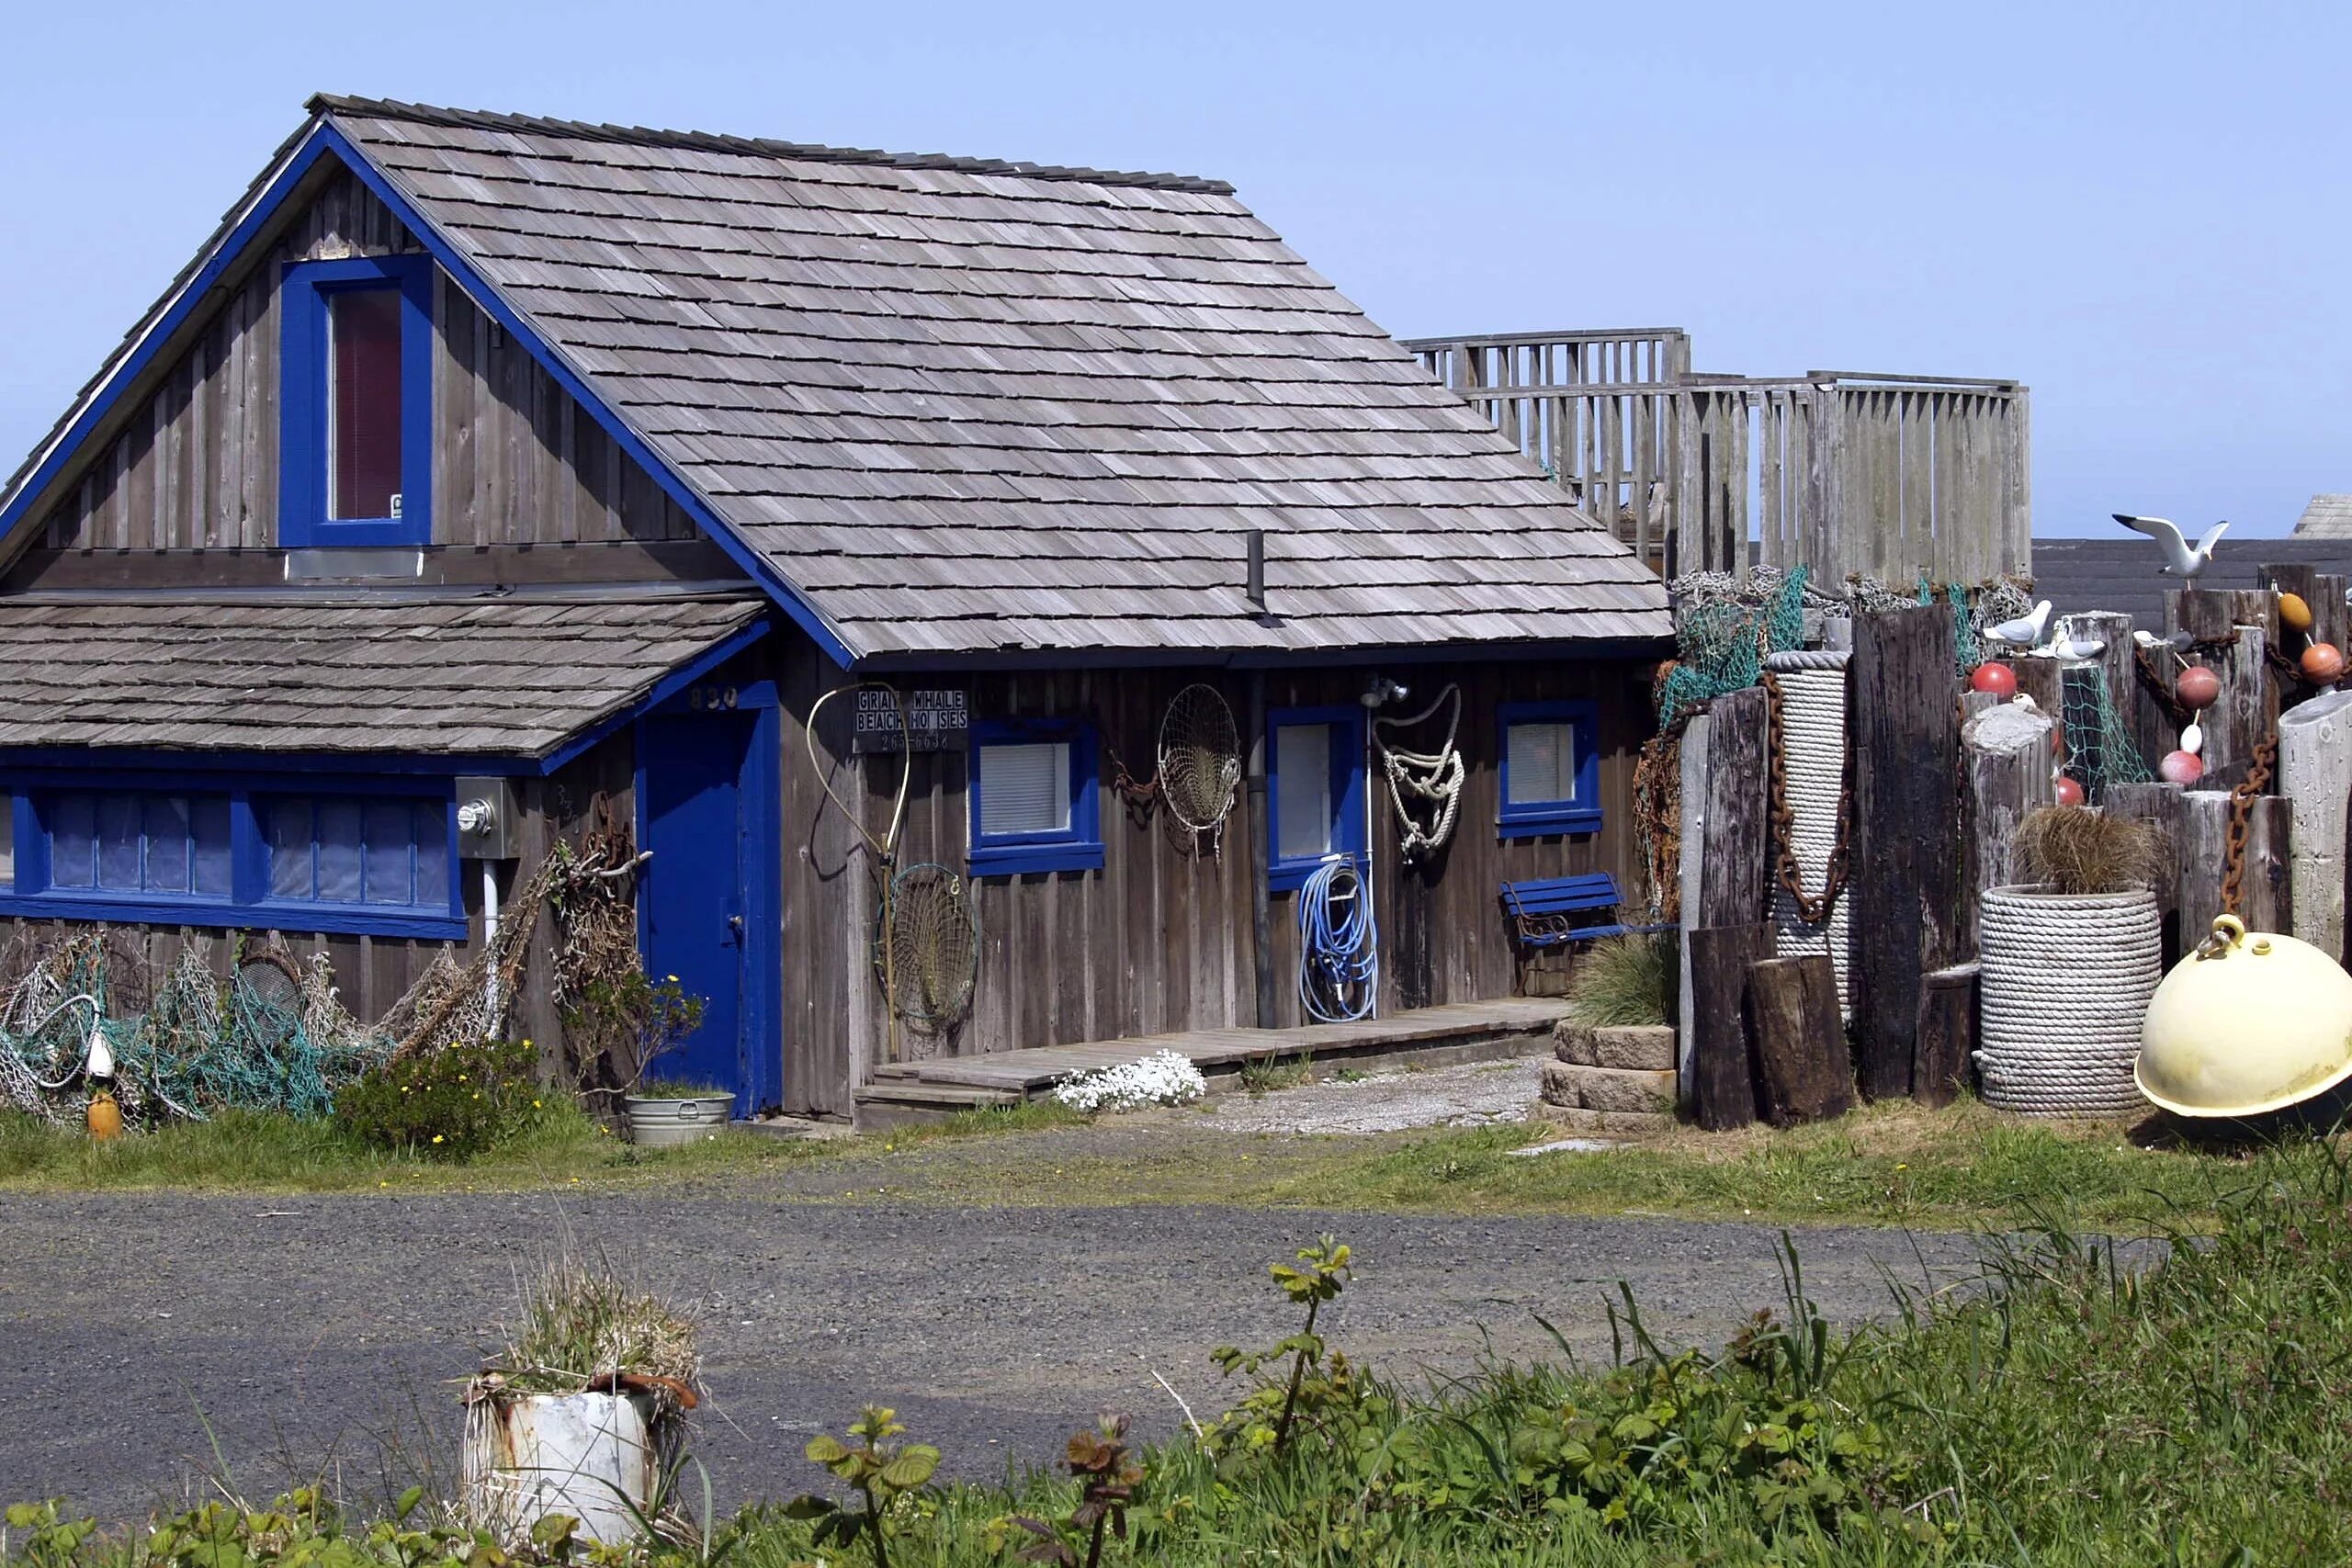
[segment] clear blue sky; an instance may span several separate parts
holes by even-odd
[[[5,21],[11,81],[0,102],[0,472],[13,468],[322,90],[857,145],[1203,173],[1225,177],[1326,275],[1396,333],[1681,324],[1700,368],[1770,376],[1821,367],[2020,378],[2033,388],[2037,531],[2102,532],[2117,509],[2283,533],[2313,491],[2352,489],[2352,116],[2346,105],[2352,7],[2201,5],[1586,4],[1238,5],[783,4],[783,0],[411,0],[397,8],[111,0],[14,8]]]

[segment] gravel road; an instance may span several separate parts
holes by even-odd
[[[1204,1415],[1222,1406],[1207,1350],[1222,1342],[1270,1342],[1287,1331],[1263,1265],[1327,1228],[1356,1245],[1362,1273],[1328,1322],[1333,1341],[1393,1372],[1464,1368],[1479,1353],[1481,1326],[1500,1352],[1532,1356],[1547,1348],[1535,1311],[1605,1358],[1604,1297],[1627,1280],[1662,1337],[1718,1340],[1780,1292],[1770,1228],[1646,1219],[1459,1218],[1190,1207],[966,1209],[940,1204],[808,1201],[787,1183],[741,1179],[720,1186],[553,1194],[264,1198],[149,1194],[0,1195],[0,1501],[57,1494],[115,1521],[202,1488],[219,1456],[248,1495],[326,1472],[364,1501],[420,1474],[445,1483],[454,1475],[455,1382],[479,1365],[549,1237],[599,1248],[704,1311],[709,1404],[694,1444],[727,1502],[807,1490],[815,1475],[798,1451],[811,1431],[842,1423],[865,1400],[890,1404],[966,1477],[1047,1460],[1069,1431],[1105,1404],[1136,1412],[1148,1435],[1170,1433],[1182,1419],[1156,1371]],[[1924,1257],[1940,1280],[1968,1269],[1966,1238],[1822,1228],[1802,1235],[1808,1287],[1830,1314],[1855,1320],[1884,1309],[1883,1269],[1917,1284]]]

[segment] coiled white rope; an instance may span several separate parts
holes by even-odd
[[[1301,887],[1296,905],[1301,948],[1297,994],[1306,1014],[1320,1022],[1351,1022],[1368,1015],[1375,1000],[1378,985],[1377,935],[1367,890],[1351,860],[1333,857],[1316,871]]]
[[[2041,1114],[2123,1113],[2145,1107],[2132,1076],[2146,1009],[2161,976],[2161,934],[2154,896],[2144,891],[2111,895],[2063,897],[2024,886],[1987,889],[1981,904],[1980,1047],[1976,1054],[1985,1102],[1997,1108]]]
[[[1846,651],[1770,654],[1766,661],[1776,672],[1781,693],[1785,780],[1792,820],[1792,848],[1806,892],[1817,897],[1826,883],[1838,836],[1838,809],[1842,791],[1846,745]],[[1841,893],[1825,924],[1806,923],[1792,896],[1775,885],[1771,913],[1778,953],[1783,956],[1826,953],[1832,960],[1841,1014],[1849,1015],[1850,931],[1849,899]]]
[[[1459,685],[1449,683],[1423,711],[1405,719],[1375,715],[1373,726],[1374,742],[1381,754],[1396,819],[1401,828],[1401,852],[1408,861],[1436,851],[1448,840],[1456,819],[1466,769],[1455,743],[1461,711]],[[1452,707],[1443,741],[1433,753],[1392,748],[1380,732],[1385,728],[1410,728],[1427,721],[1450,701]],[[1408,792],[1422,802],[1437,803],[1430,826],[1425,829],[1406,801]]]

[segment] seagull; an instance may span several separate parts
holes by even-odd
[[[2061,630],[2049,646],[2049,652],[2057,658],[2082,660],[2094,659],[2103,652],[2107,644],[2104,638],[2076,637],[2069,630]]]
[[[1983,635],[1989,639],[2019,647],[2031,648],[2040,643],[2052,608],[2051,601],[2043,600],[2037,604],[2030,615],[1985,628]]]
[[[2211,563],[2213,547],[2230,525],[2226,521],[2217,523],[2208,529],[2192,550],[2177,525],[2166,519],[2117,513],[2111,514],[2116,522],[2157,542],[2166,558],[2161,572],[2193,580]]]

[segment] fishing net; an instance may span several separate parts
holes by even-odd
[[[926,1030],[937,1032],[953,1027],[968,1012],[977,974],[977,928],[965,878],[943,865],[925,863],[904,868],[891,880],[877,919],[874,960],[895,1015]]]
[[[2069,753],[2065,770],[2083,784],[2087,801],[2100,803],[2111,784],[2147,782],[2152,776],[2114,700],[2104,668],[2091,663],[2064,668],[2061,675],[2062,725]]]
[[[1239,739],[1231,709],[1222,695],[1207,684],[1195,683],[1180,690],[1163,717],[1159,735],[1157,778],[1161,799],[1177,823],[1197,834],[1219,829],[1233,807],[1241,770]]]
[[[1695,574],[1675,581],[1677,659],[1657,687],[1658,722],[1663,730],[1706,700],[1756,684],[1764,653],[1803,647],[1808,572],[1801,567],[1785,575],[1763,567],[1741,580],[1725,573]]]

